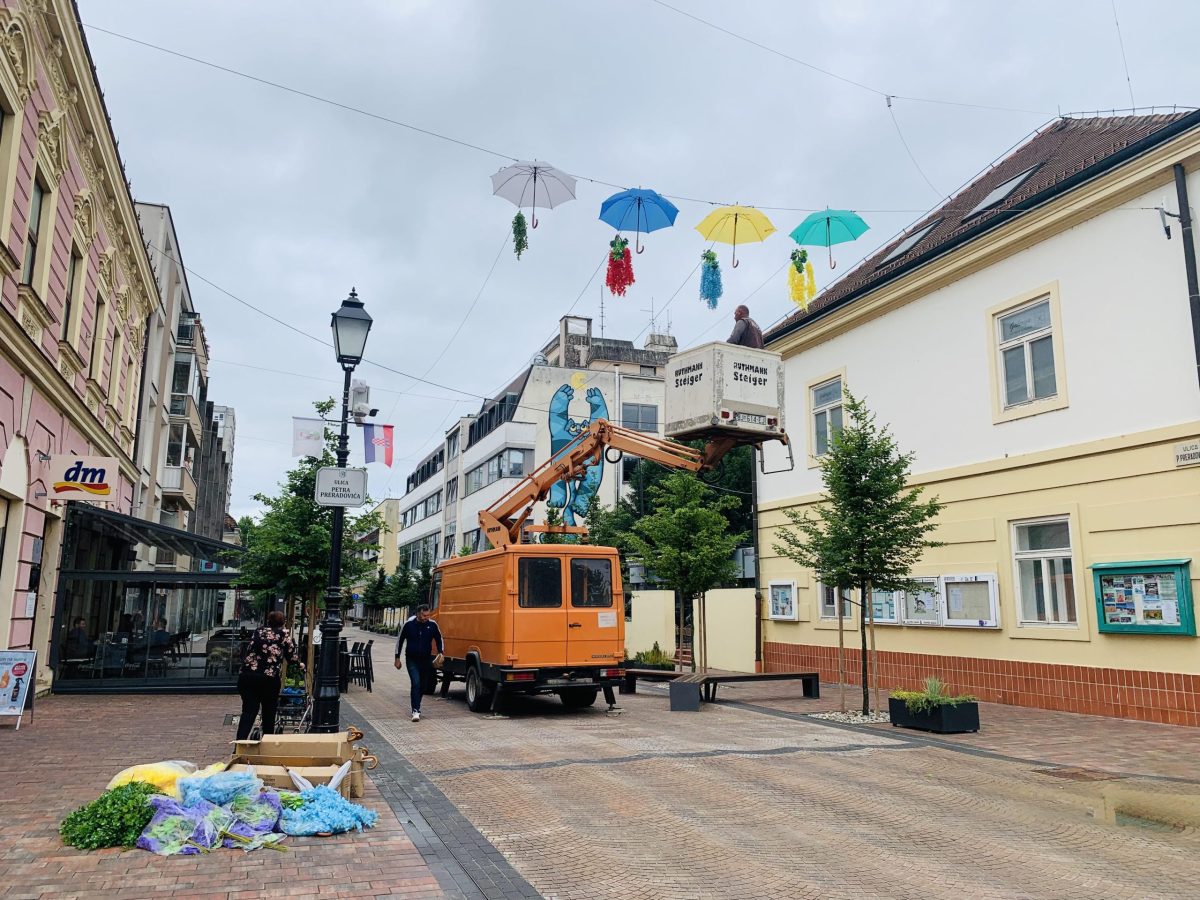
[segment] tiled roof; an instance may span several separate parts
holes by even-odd
[[[767,332],[766,340],[775,340],[817,318],[831,308],[851,301],[1030,209],[1200,123],[1200,111],[1153,115],[1056,119],[933,212],[923,218],[815,298],[806,311],[798,311]],[[1023,174],[1028,174],[1004,197],[1002,190],[990,206],[977,210],[986,197]],[[889,255],[908,238],[928,229],[911,247],[889,259]]]

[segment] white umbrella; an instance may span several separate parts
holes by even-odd
[[[538,161],[521,161],[505,167],[491,177],[495,195],[508,200],[518,207],[530,206],[532,227],[537,228],[536,207],[551,208],[575,198],[576,178],[546,163]]]

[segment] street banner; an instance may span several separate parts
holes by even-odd
[[[30,695],[31,685],[35,677],[36,651],[30,650],[0,650],[0,716],[17,716],[16,728],[19,729],[23,713]]]
[[[364,442],[364,454],[365,462],[383,462],[386,466],[391,467],[393,462],[393,436],[394,426],[368,424],[363,426]]]
[[[51,456],[49,461],[51,489],[56,500],[81,499],[95,501],[110,501],[116,499],[115,491],[119,467],[116,457],[80,456],[73,454],[56,454]]]
[[[292,456],[306,456],[318,457],[322,455],[325,446],[324,435],[324,420],[312,418],[293,417],[293,427]]]

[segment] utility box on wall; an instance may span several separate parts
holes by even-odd
[[[666,366],[664,431],[668,438],[686,439],[739,435],[774,438],[785,432],[783,359],[778,353],[719,342],[713,342],[672,356]]]

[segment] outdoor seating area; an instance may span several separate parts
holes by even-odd
[[[820,697],[819,672],[755,673],[707,672],[690,672],[627,668],[621,688],[621,694],[636,694],[637,680],[671,682],[671,708],[676,711],[698,709],[700,701],[715,702],[718,684],[781,681],[801,681],[803,697],[807,699],[816,699]]]

